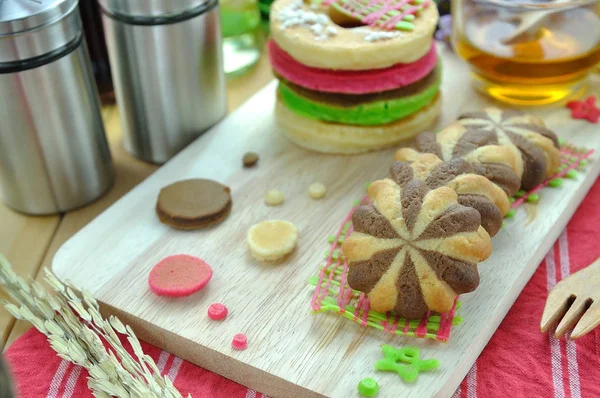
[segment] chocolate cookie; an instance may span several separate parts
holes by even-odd
[[[480,213],[482,226],[492,237],[498,232],[502,225],[503,217],[510,209],[510,203],[508,197],[504,191],[484,177],[475,173],[475,167],[465,160],[458,157],[445,162],[435,155],[430,153],[422,154],[408,148],[403,148],[401,153],[403,158],[407,159],[407,162],[397,162],[391,167],[390,178],[396,183],[402,187],[414,180],[419,180],[425,182],[428,188],[433,189],[446,186],[454,190],[458,196],[458,203],[465,206],[474,208]]]
[[[450,310],[457,295],[473,291],[479,284],[477,263],[486,259],[491,253],[490,237],[480,224],[480,214],[474,209],[457,204],[457,193],[445,186],[430,191],[424,181],[414,180],[401,187],[389,178],[371,183],[369,193],[372,203],[358,208],[352,218],[354,232],[342,243],[342,250],[349,262],[348,282],[351,287],[367,294],[372,309],[379,312],[395,311],[398,315],[411,319],[422,318],[428,311],[445,312]]]
[[[156,211],[161,222],[174,228],[188,230],[202,228],[222,221],[230,212],[232,205],[232,201],[229,188],[217,182],[206,179],[192,179],[179,181],[161,189],[156,206]]]
[[[482,111],[466,113],[459,117],[458,123],[476,134],[486,134],[496,139],[499,144],[512,150],[518,158],[515,171],[521,179],[521,187],[526,190],[533,188],[555,173],[560,164],[558,139],[554,133],[546,128],[544,122],[537,117],[512,110],[503,110],[496,108],[486,108]]]
[[[448,161],[455,158],[462,158],[471,164],[474,173],[484,176],[504,190],[509,197],[513,196],[519,189],[521,181],[515,170],[517,169],[517,155],[509,148],[501,146],[493,134],[483,131],[471,131],[458,123],[454,123],[444,129],[437,134],[428,132],[419,134],[415,139],[415,149],[420,152],[434,154],[444,161]],[[409,161],[403,148],[396,153],[396,160],[403,161]]]

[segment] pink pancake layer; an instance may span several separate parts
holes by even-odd
[[[397,64],[388,68],[359,71],[334,70],[314,68],[301,64],[280,48],[274,41],[270,39],[269,46],[269,54],[271,63],[275,72],[287,80],[297,85],[314,91],[350,94],[366,94],[394,90],[412,84],[425,77],[435,68],[437,61],[437,52],[434,43],[426,55],[420,59],[410,64]]]
[[[187,296],[203,288],[210,280],[212,276],[212,268],[205,262],[201,259],[193,256],[180,254],[169,256],[157,263],[152,269],[149,276],[149,284],[152,291],[158,295],[176,297]]]

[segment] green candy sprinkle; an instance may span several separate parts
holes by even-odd
[[[353,202],[353,206],[358,206],[360,204],[360,200],[356,200]]]
[[[563,179],[561,178],[554,178],[556,179],[552,179],[549,183],[549,186],[552,187],[560,187],[562,185],[563,181]]]
[[[510,204],[513,204],[515,202],[515,198],[514,197],[510,197],[509,200]]]
[[[372,183],[366,183],[365,186],[365,190],[366,192],[369,188],[371,184]]]
[[[345,235],[348,231],[350,227],[350,223],[349,222],[345,224],[342,230],[342,233]]]
[[[539,195],[534,193],[534,194],[529,195],[526,200],[531,203],[537,203],[539,201],[540,197]]]
[[[558,138],[558,141],[559,145],[563,145],[565,142],[566,141],[562,138]]]
[[[510,209],[508,213],[505,216],[505,218],[510,218],[514,217],[515,213],[516,213],[515,209]]]
[[[506,223],[507,222],[503,221],[501,226],[504,227],[506,226]]]
[[[583,159],[579,164],[580,167],[584,167],[587,165],[588,161],[585,159]]]
[[[332,255],[332,259],[334,260],[337,260],[339,257],[339,249],[338,249],[334,250],[334,251]]]
[[[363,378],[359,383],[357,388],[360,395],[367,397],[374,397],[378,394],[379,390],[379,386],[376,380],[372,378]]]
[[[375,364],[375,369],[383,371],[391,371],[397,373],[405,382],[414,382],[420,371],[432,370],[438,368],[441,363],[435,359],[420,360],[420,350],[416,347],[406,347],[401,349],[397,349],[389,345],[383,345],[382,350],[384,357]]]
[[[327,242],[330,244],[333,244],[336,240],[336,236],[332,235],[327,238]],[[341,244],[343,242],[344,238],[344,237],[342,234],[337,240],[337,242]]]
[[[519,190],[515,195],[516,198],[519,198],[523,197],[526,193],[527,192],[523,190]]]
[[[573,179],[577,178],[578,173],[577,172],[575,169],[570,169],[565,175],[566,178]]]

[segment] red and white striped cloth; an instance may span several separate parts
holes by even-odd
[[[499,397],[548,397],[561,398],[600,397],[600,327],[576,342],[555,339],[552,335],[539,333],[539,323],[548,292],[558,281],[584,267],[600,256],[600,182],[597,181],[569,224],[521,294],[508,314],[455,394],[454,398]],[[31,329],[7,350],[6,356],[13,373],[19,396],[23,398],[47,397],[52,398],[86,398],[92,396],[86,386],[86,372],[57,357],[51,349],[43,335]],[[173,380],[176,387],[184,394],[191,393],[194,398],[262,398],[264,395],[187,362],[155,347],[143,343],[143,348],[157,363],[159,368]]]

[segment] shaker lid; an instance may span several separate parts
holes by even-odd
[[[181,14],[192,12],[199,8],[203,8],[206,4],[211,2],[211,0],[129,0],[125,1],[121,0],[99,0],[100,5],[106,12],[124,17],[135,18],[166,18],[175,17]]]
[[[78,0],[0,0],[0,36],[7,35],[11,35],[32,30],[52,23],[60,19],[71,12],[78,4]]]

